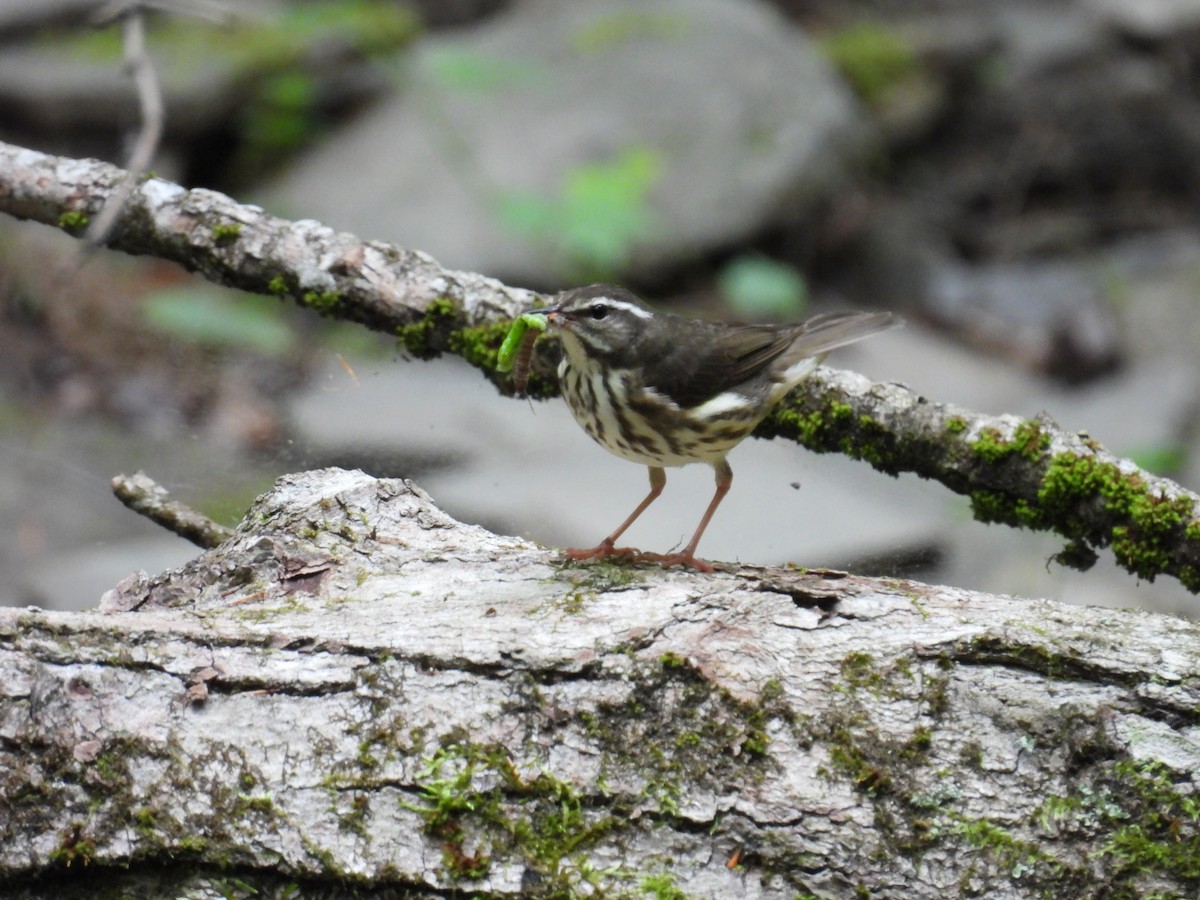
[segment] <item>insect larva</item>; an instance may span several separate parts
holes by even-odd
[[[528,379],[533,346],[542,330],[547,326],[546,316],[535,313],[525,313],[515,319],[497,354],[497,370],[504,373],[514,369],[513,380],[517,392],[524,392]]]
[[[513,366],[513,383],[517,392],[523,394],[526,390],[534,346],[539,336],[539,331],[535,329],[530,329],[525,332]]]

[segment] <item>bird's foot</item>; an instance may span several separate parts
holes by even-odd
[[[715,571],[713,566],[697,558],[690,551],[671,554],[641,554],[640,558],[643,560],[656,562],[664,568],[679,565],[692,567],[699,571],[709,573]]]
[[[665,568],[678,565],[689,566],[701,572],[714,572],[713,566],[697,558],[690,552],[666,554],[647,552],[628,547],[624,548],[615,547],[611,542],[606,540],[592,549],[567,548],[562,551],[567,560],[578,561],[618,557],[639,563],[644,562],[656,563]]]
[[[578,561],[609,558],[614,556],[638,560],[643,556],[642,552],[634,548],[616,548],[611,541],[606,540],[592,549],[569,548],[562,550],[563,554],[567,559]]]

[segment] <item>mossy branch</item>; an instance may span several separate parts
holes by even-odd
[[[1092,566],[1100,549],[1111,547],[1117,562],[1135,576],[1151,581],[1161,574],[1175,576],[1193,593],[1200,591],[1200,496],[1167,479],[1147,472],[1129,460],[1113,456],[1084,432],[1064,432],[1046,415],[1027,420],[1013,415],[988,416],[929,400],[899,384],[876,384],[854,373],[822,368],[775,410],[755,433],[763,437],[785,436],[817,452],[842,452],[893,476],[907,471],[939,482],[968,497],[976,520],[1058,533],[1068,540],[1055,561],[1084,571]]]
[[[400,337],[415,355],[426,357],[449,351],[463,356],[504,384],[510,379],[494,373],[495,355],[510,319],[533,304],[535,294],[474,273],[446,270],[424,253],[335,231],[312,220],[289,221],[207,189],[187,189],[160,178],[149,178],[136,185],[103,243],[110,249],[172,261],[219,284],[292,301],[319,314],[360,323],[372,329]],[[0,210],[16,218],[44,223],[77,237],[126,180],[127,171],[105,162],[58,157],[0,142]]]
[[[1100,549],[1111,546],[1118,562],[1140,579],[1169,573],[1194,592],[1200,591],[1200,522],[1197,518],[1197,495],[1110,454],[1085,435],[1064,433],[1050,421],[986,416],[928,400],[898,385],[876,385],[851,373],[821,368],[756,433],[762,437],[786,437],[819,452],[840,451],[892,474],[908,470],[970,497],[976,519],[1060,533],[1068,540],[1057,561],[1087,569]],[[289,221],[207,189],[189,189],[152,177],[137,186],[105,243],[114,250],[169,259],[220,284],[287,299],[331,317],[350,320],[398,337],[413,356],[426,358],[450,351],[479,368],[505,393],[514,393],[510,376],[496,371],[496,355],[511,319],[532,304],[537,295],[476,274],[443,269],[429,255],[335,231],[311,220]],[[127,175],[122,169],[100,161],[67,159],[0,143],[0,211],[79,235],[78,223],[96,215]],[[542,397],[554,394],[552,344],[544,340],[529,391]]]

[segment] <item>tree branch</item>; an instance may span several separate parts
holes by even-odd
[[[292,301],[329,316],[358,322],[391,335],[411,326],[424,335],[423,349],[431,353],[450,349],[452,331],[499,322],[530,306],[537,295],[479,275],[442,269],[429,255],[335,231],[312,220],[288,221],[208,189],[188,189],[156,177],[137,184],[104,244],[114,250],[170,260],[219,284]],[[0,142],[0,210],[16,217],[54,226],[77,236],[123,182],[126,171],[102,161],[61,158]]]
[[[1099,550],[1111,546],[1118,563],[1141,579],[1169,573],[1194,592],[1200,591],[1200,496],[1108,453],[1086,435],[1065,433],[1047,419],[1023,421],[1012,416],[989,416],[930,401],[901,386],[873,384],[854,374],[821,368],[757,430],[760,437],[784,436],[819,452],[840,451],[865,460],[885,472],[912,471],[970,497],[978,519],[1058,532],[1069,540],[1058,562],[1087,569]],[[286,221],[207,189],[188,190],[158,178],[137,185],[106,243],[114,249],[172,260],[221,284],[290,299],[321,314],[352,320],[400,337],[408,349],[421,358],[451,351],[478,367],[506,393],[513,393],[511,379],[495,370],[496,353],[511,318],[532,304],[536,295],[475,274],[445,270],[426,254],[337,232],[310,220]],[[125,172],[101,161],[64,159],[0,143],[0,211],[78,233],[122,182]],[[554,393],[552,352],[542,353],[532,389],[541,396]]]
[[[134,577],[106,596],[101,612],[0,611],[0,882],[31,897],[89,897],[99,876],[112,894],[196,896],[195,884],[235,875],[238,895],[277,896],[296,881],[305,895],[436,896],[870,896],[876,898],[1197,896],[1200,880],[1194,774],[1200,763],[1200,626],[1159,615],[1078,607],[820,571],[744,567],[708,574],[630,565],[568,565],[526,542],[455,522],[410,483],[335,469],[287,476],[257,502],[231,540],[170,574]]]
[[[233,535],[233,530],[218,523],[185,505],[177,501],[170,500],[168,491],[140,470],[132,476],[118,475],[111,480],[114,494],[125,506],[203,549],[213,548],[227,540]]]

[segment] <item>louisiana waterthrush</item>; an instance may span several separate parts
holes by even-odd
[[[696,547],[716,509],[732,484],[732,471],[726,459],[728,452],[751,433],[777,402],[814,370],[826,352],[901,324],[900,318],[886,312],[824,314],[799,325],[736,325],[696,320],[651,310],[624,288],[600,284],[568,290],[555,297],[552,306],[529,311],[546,316],[549,329],[560,336],[564,351],[558,370],[560,390],[576,420],[593,439],[619,457],[649,466],[650,491],[627,519],[594,549],[566,549],[565,556],[578,560],[622,554],[710,571],[712,567],[694,556]],[[615,547],[616,541],[665,488],[665,468],[700,462],[714,466],[716,492],[686,548],[675,554],[649,554]]]

